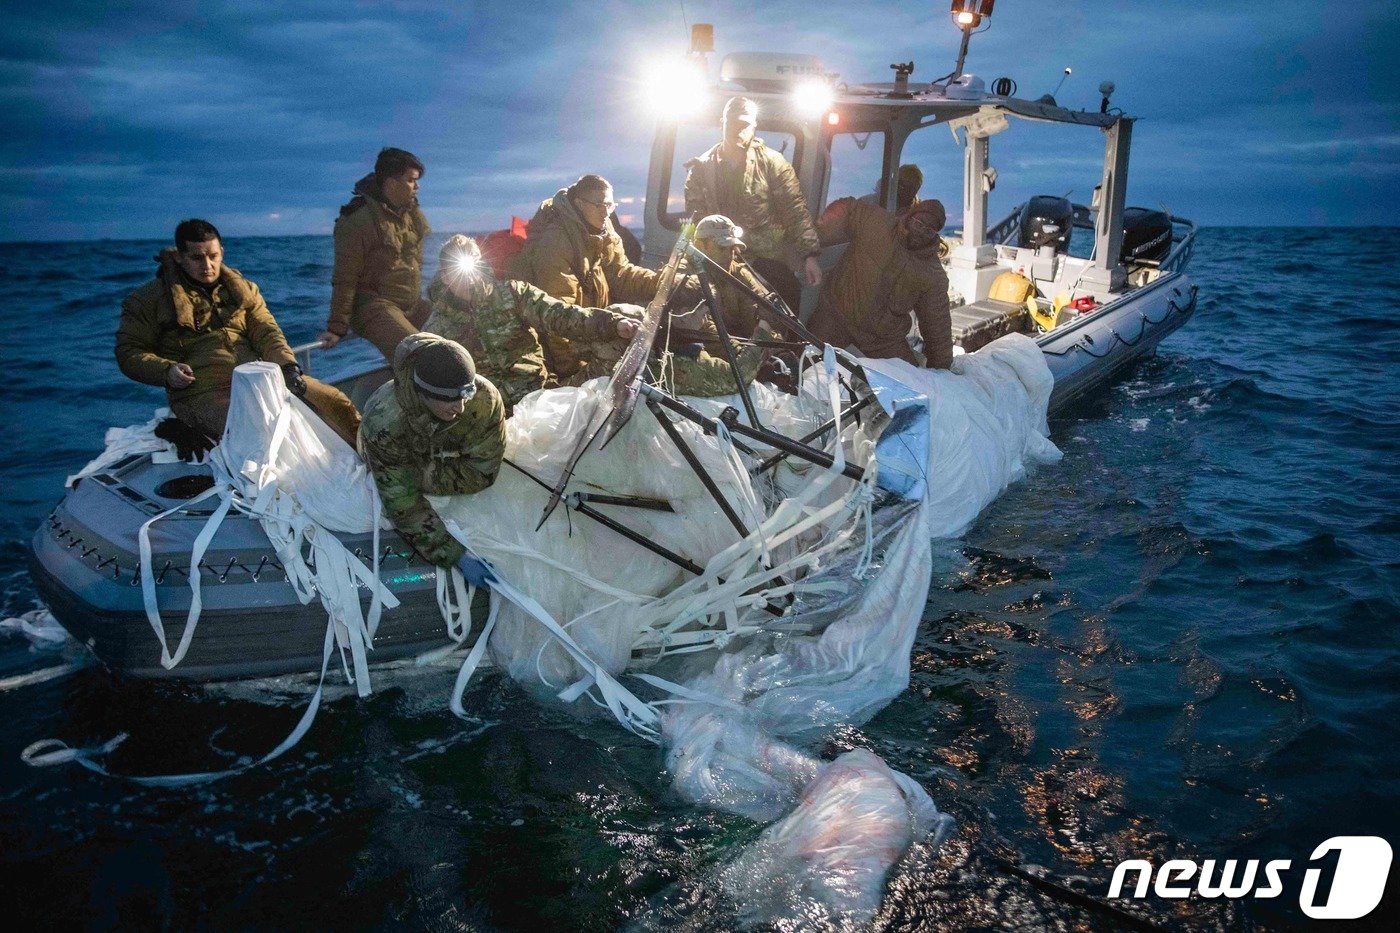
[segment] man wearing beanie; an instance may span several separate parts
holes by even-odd
[[[808,326],[816,337],[838,347],[855,346],[862,355],[875,358],[898,358],[919,365],[907,339],[912,314],[921,334],[926,367],[947,369],[951,364],[953,347],[947,276],[939,257],[940,231],[946,219],[942,203],[934,199],[920,201],[898,217],[881,207],[849,197],[832,202],[816,225],[822,245],[850,244],[822,288],[817,309]]]
[[[395,350],[393,361],[394,380],[377,389],[366,404],[359,436],[359,450],[372,472],[384,507],[395,527],[421,557],[439,567],[459,566],[467,578],[477,585],[489,581],[489,571],[478,561],[465,555],[463,546],[449,533],[425,497],[429,495],[461,495],[479,492],[494,483],[505,449],[505,412],[499,391],[488,380],[478,374],[470,354],[461,345],[436,335],[420,332],[404,339]]]
[[[779,293],[794,312],[800,311],[801,284],[793,270],[802,269],[807,285],[820,286],[823,274],[816,260],[821,250],[808,208],[792,165],[755,135],[758,116],[757,104],[747,97],[733,97],[724,105],[721,142],[686,164],[688,173],[684,188],[685,210],[697,217],[714,214],[727,216],[744,229],[751,265]]]

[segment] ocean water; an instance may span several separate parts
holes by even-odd
[[[824,756],[866,746],[920,781],[960,827],[940,850],[916,846],[892,873],[877,929],[1288,927],[1305,925],[1297,887],[1313,848],[1334,835],[1379,835],[1400,846],[1400,407],[1394,383],[1400,372],[1400,230],[1203,229],[1190,272],[1202,288],[1197,316],[1124,380],[1050,425],[1065,458],[1006,491],[965,537],[942,548],[914,654],[912,686],[867,725],[826,737]],[[731,929],[737,920],[715,877],[763,827],[687,804],[670,790],[658,751],[622,730],[536,704],[496,676],[481,677],[466,697],[475,722],[461,723],[444,708],[450,672],[402,676],[365,701],[342,695],[327,704],[303,744],[273,764],[213,785],[182,790],[146,790],[72,768],[31,770],[18,752],[45,736],[80,744],[131,734],[109,763],[117,770],[153,773],[225,766],[274,746],[298,718],[305,693],[273,703],[248,691],[119,682],[96,665],[26,687],[7,685],[82,657],[0,633],[0,902],[12,923],[104,927],[539,929]],[[37,607],[24,557],[31,534],[62,492],[62,480],[97,452],[106,426],[145,421],[160,394],[122,378],[110,355],[121,298],[149,277],[158,243],[0,244],[0,331],[9,367],[0,388],[6,446],[0,453],[0,618]],[[1283,895],[1271,899],[1106,901],[1113,866],[1125,859],[1291,859]],[[258,282],[294,344],[317,334],[329,296],[329,238],[229,240],[228,260]],[[1393,871],[1389,897],[1362,925],[1392,924],[1400,908]]]

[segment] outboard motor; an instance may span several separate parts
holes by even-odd
[[[1018,247],[1037,249],[1044,246],[1050,246],[1058,253],[1067,252],[1073,227],[1073,205],[1067,198],[1043,195],[1031,198],[1023,207],[1020,214]]]
[[[1120,260],[1125,265],[1146,262],[1157,263],[1166,257],[1172,247],[1172,224],[1170,215],[1162,211],[1135,207],[1129,207],[1124,210],[1124,230]]]

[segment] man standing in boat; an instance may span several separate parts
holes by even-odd
[[[919,364],[908,342],[911,313],[920,330],[926,367],[947,369],[951,364],[953,347],[947,276],[939,257],[940,232],[946,219],[942,203],[935,199],[920,201],[898,217],[877,205],[847,197],[831,203],[816,226],[823,245],[850,244],[823,287],[809,327],[816,337],[838,347],[854,345],[863,355],[876,358],[896,358]]]
[[[603,308],[621,302],[645,305],[655,296],[661,273],[633,264],[627,257],[622,238],[609,219],[616,206],[612,185],[600,175],[587,174],[542,203],[529,225],[525,247],[508,261],[506,269],[509,278],[531,284],[556,299],[584,308]],[[558,379],[568,379],[581,371],[587,362],[568,339],[556,333],[540,334],[548,366]],[[607,372],[591,371],[588,376],[607,375]]]
[[[472,357],[462,345],[434,334],[418,333],[404,339],[393,354],[393,380],[380,387],[367,402],[360,434],[360,452],[372,472],[385,509],[396,529],[423,559],[442,568],[457,565],[474,585],[490,582],[488,566],[465,554],[465,549],[450,533],[425,497],[429,495],[464,495],[478,492],[494,484],[505,451],[505,412],[500,393],[492,383],[478,374]]]
[[[334,230],[335,252],[330,313],[320,343],[329,350],[351,330],[373,343],[389,360],[401,339],[419,330],[431,311],[421,296],[422,251],[424,239],[432,232],[416,198],[425,166],[414,154],[398,148],[385,148],[379,153],[373,172],[356,183],[351,200],[341,208]]]
[[[685,192],[686,211],[698,216],[722,213],[745,229],[751,264],[774,288],[795,313],[799,308],[801,287],[792,269],[801,264],[808,285],[819,286],[823,276],[817,260],[821,247],[794,170],[784,158],[756,138],[757,104],[746,97],[731,97],[723,111],[723,140],[700,156],[689,161]]]
[[[176,226],[175,247],[163,250],[157,258],[159,269],[155,278],[124,300],[114,353],[123,373],[137,382],[165,387],[172,412],[182,422],[213,442],[222,436],[228,413],[233,368],[258,359],[280,365],[289,391],[305,400],[344,440],[354,445],[361,416],[347,397],[337,389],[303,375],[282,332],[263,299],[257,285],[223,263],[224,252],[219,231],[210,222],[192,218]]]

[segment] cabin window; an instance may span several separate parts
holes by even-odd
[[[831,161],[824,203],[829,203],[843,197],[852,196],[858,198],[878,194],[885,163],[886,133],[881,131],[858,133],[838,133],[831,136]]]
[[[684,200],[684,191],[687,174],[685,163],[707,151],[720,140],[720,127],[711,125],[682,125],[677,128],[669,173],[661,186],[664,198],[664,208],[659,212],[663,227],[677,232],[687,215]],[[756,136],[767,146],[782,155],[790,164],[798,165],[801,159],[800,145],[796,133],[771,128],[760,128]]]

